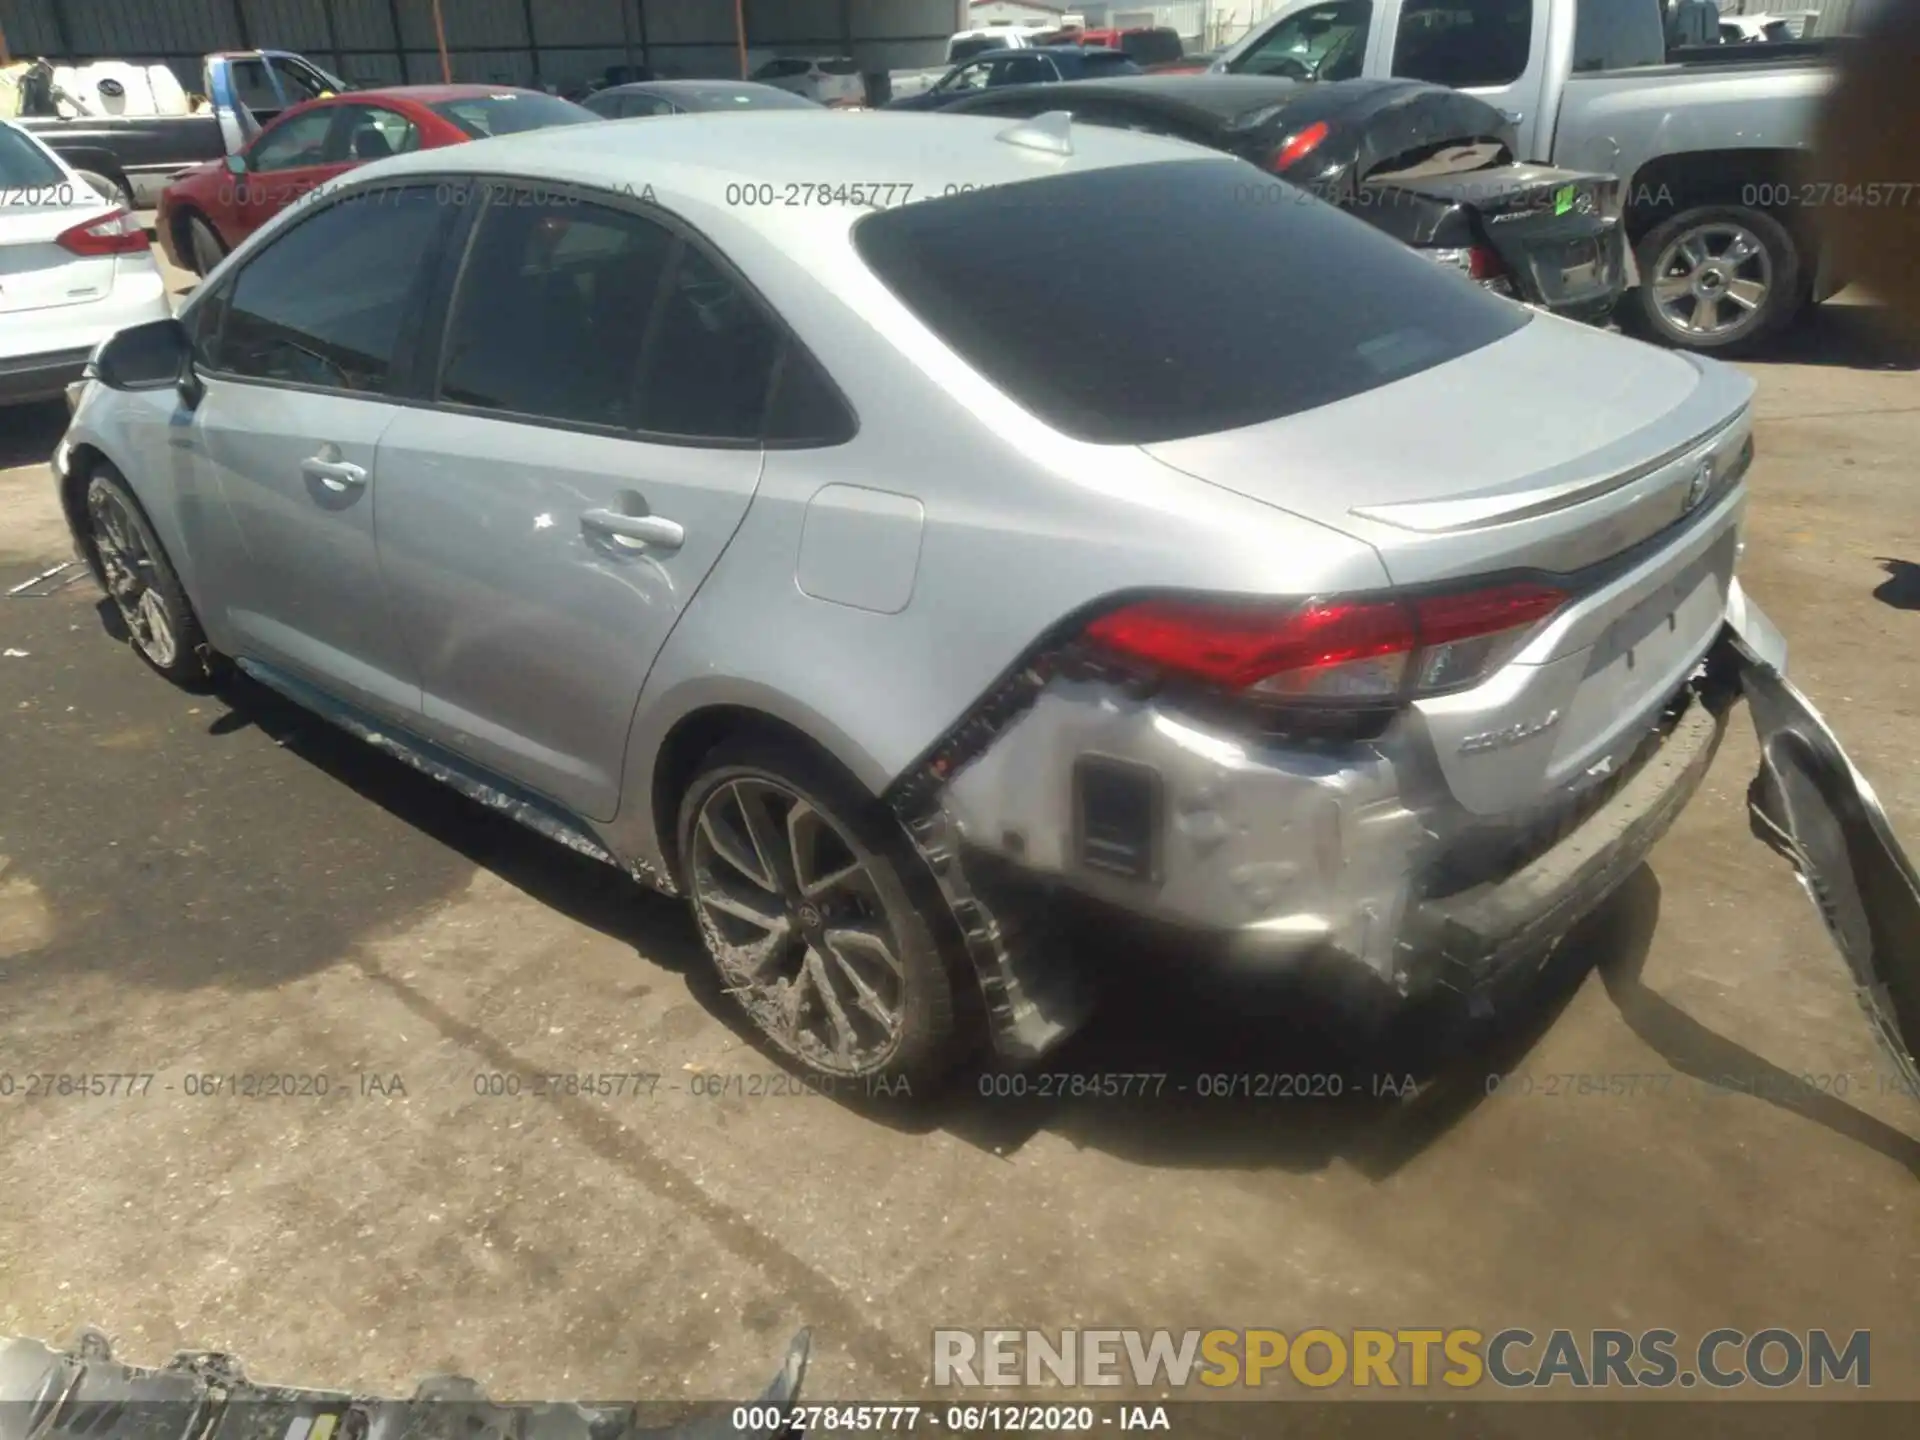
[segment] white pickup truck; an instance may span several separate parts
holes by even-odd
[[[1920,162],[1910,175],[1888,176],[1882,194],[1839,193],[1808,169],[1819,106],[1833,81],[1833,40],[1670,47],[1661,0],[1289,0],[1271,19],[1217,57],[1212,71],[1290,76],[1301,80],[1403,77],[1431,81],[1476,95],[1501,110],[1516,129],[1522,160],[1618,176],[1633,267],[1623,317],[1666,344],[1715,353],[1736,352],[1841,287],[1818,224],[1826,206],[1920,204]]]
[[[934,67],[890,72],[890,98],[900,98],[923,93],[929,89],[954,66],[982,54],[1001,49],[1031,48],[1040,36],[1049,33],[1049,28],[1001,21],[986,27],[955,32],[946,43],[945,63]]]

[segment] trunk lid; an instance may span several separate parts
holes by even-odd
[[[1394,229],[1415,246],[1458,244],[1451,232],[1469,231],[1470,241],[1490,247],[1517,280],[1523,297],[1557,309],[1609,304],[1624,286],[1624,239],[1618,223],[1618,182],[1610,175],[1574,172],[1536,165],[1509,165],[1450,173],[1415,168],[1388,176],[1374,175],[1361,188],[1357,209],[1368,217],[1404,210],[1408,218]]]
[[[0,315],[88,303],[105,298],[112,290],[115,274],[115,256],[79,256],[57,244],[57,237],[75,226],[110,213],[113,207],[93,200],[85,204],[0,205]]]
[[[1645,725],[1718,633],[1732,574],[1738,481],[1750,450],[1752,382],[1735,370],[1543,316],[1496,343],[1406,379],[1305,413],[1239,430],[1144,447],[1164,464],[1373,544],[1395,586],[1459,585],[1529,570],[1567,577],[1574,596],[1503,670],[1471,690],[1417,703],[1410,723],[1423,728],[1453,795],[1472,812],[1511,815],[1586,779],[1598,782],[1636,746]]]

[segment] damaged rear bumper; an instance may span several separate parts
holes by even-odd
[[[1821,902],[1863,986],[1884,1037],[1915,1034],[1914,988],[1883,973],[1900,963],[1920,964],[1920,891],[1877,803],[1811,709],[1782,679],[1785,643],[1735,582],[1719,632],[1687,681],[1631,730],[1631,744],[1525,813],[1485,818],[1462,811],[1417,745],[1389,734],[1367,742],[1259,738],[1214,725],[1102,678],[1029,669],[996,694],[896,804],[947,893],[982,979],[1001,1052],[1016,1061],[1042,1053],[1077,1024],[1092,1003],[1092,976],[1067,973],[1069,947],[1040,942],[1062,890],[1155,923],[1244,967],[1333,969],[1404,997],[1439,987],[1470,992],[1524,959],[1539,957],[1628,878],[1701,787],[1740,694],[1749,693],[1769,772],[1790,777],[1767,792],[1776,829],[1802,836],[1793,856],[1818,896],[1859,896]],[[1868,853],[1870,874],[1852,883],[1829,873],[1857,868]]]

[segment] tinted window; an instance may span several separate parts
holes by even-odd
[[[289,105],[320,97],[333,88],[324,84],[320,76],[302,67],[276,60],[274,69],[288,98]]]
[[[273,88],[264,62],[256,59],[231,62],[229,71],[235,97],[248,110],[273,112],[284,108],[291,101],[283,101]],[[305,98],[296,91],[293,98]]]
[[[420,297],[440,226],[453,208],[439,202],[432,186],[417,186],[359,194],[326,208],[281,233],[245,264],[232,288],[228,314],[210,360],[214,368],[249,377],[376,393],[390,392],[415,301]]]
[[[42,149],[23,134],[4,123],[0,123],[0,199],[15,203],[7,191],[52,189],[70,183],[67,176]],[[48,195],[49,202],[56,197]]]
[[[439,395],[458,404],[558,420],[614,426],[630,425],[642,338],[675,244],[671,233],[651,221],[609,208],[536,195],[503,192],[486,208],[466,264],[446,340]]]
[[[660,434],[738,440],[759,437],[774,369],[784,338],[753,296],[745,292],[701,251],[685,247],[648,339],[649,354],[635,420],[638,428]]]
[[[889,288],[975,368],[1043,420],[1068,434],[1100,443],[1151,443],[1234,428],[1320,406],[1430,368],[1493,342],[1528,322],[1528,312],[1462,281],[1365,223],[1313,200],[1249,204],[1244,164],[1222,160],[1166,162],[1075,173],[906,206],[862,219],[853,231],[859,252]],[[1075,275],[1041,304],[1006,282],[1006,255],[1017,252],[1030,273]],[[1206,265],[1193,269],[1193,236],[1206,236]]]
[[[332,107],[322,107],[286,117],[262,135],[249,151],[249,169],[256,172],[268,172],[326,163],[326,143],[336,115]]]
[[[1129,57],[1120,53],[1104,53],[1096,51],[1084,54],[1080,59],[1079,74],[1090,79],[1107,75],[1139,73],[1140,67]]]
[[[1308,76],[1331,80],[1356,78],[1361,74],[1370,26],[1371,0],[1337,0],[1333,3],[1310,7],[1288,16],[1228,66],[1233,72],[1298,78]]]
[[[800,346],[791,340],[779,366],[765,429],[766,440],[773,443],[818,445],[843,443],[852,438],[857,428],[851,412],[815,360]]]
[[[521,193],[487,207],[466,266],[447,337],[440,396],[456,403],[523,415],[694,438],[747,439],[758,438],[781,334],[757,304],[700,253],[648,219],[610,208]]]
[[[1665,63],[1665,40],[1661,8],[1657,0],[1578,0],[1572,69],[1576,73],[1614,70]]]
[[[430,108],[456,126],[471,139],[534,130],[555,125],[593,121],[599,117],[585,107],[558,97],[530,91],[506,91],[495,94],[435,103]]]
[[[851,76],[859,73],[857,62],[849,58],[837,57],[819,61],[819,68],[823,74],[838,76]]]
[[[1142,66],[1172,62],[1183,58],[1184,48],[1178,33],[1170,29],[1157,29],[1121,35],[1120,47],[1129,57]]]
[[[1533,0],[1410,0],[1403,7],[1394,45],[1392,74],[1458,88],[1492,87],[1510,84],[1525,72],[1531,39]]]

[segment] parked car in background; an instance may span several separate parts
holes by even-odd
[[[1808,37],[1818,11],[1741,15],[1721,15],[1718,21],[1721,43],[1752,43],[1794,41]]]
[[[185,168],[224,156],[246,140],[232,113],[222,117],[215,108],[183,109],[178,114],[62,115],[49,94],[38,113],[23,114],[20,123],[55,150],[102,195],[132,210],[151,208],[167,184]],[[352,88],[301,55],[283,51],[216,52],[204,58],[202,78],[206,96],[229,95],[259,123],[267,123],[294,105]]]
[[[690,901],[726,1003],[808,1074],[929,1085],[986,1033],[1011,1061],[1043,1055],[1086,1014],[1068,948],[1018,921],[1082,899],[1181,933],[1180,965],[1305,966],[1389,1002],[1524,969],[1627,878],[1701,783],[1731,707],[1729,616],[1753,616],[1733,577],[1752,446],[1754,382],[1733,367],[1628,341],[1493,298],[1326,205],[1249,203],[1246,163],[1163,137],[1071,124],[1066,140],[996,118],[771,114],[528,134],[382,161],[254,236],[172,319],[123,333],[101,351],[55,459],[65,515],[149,665],[186,682],[228,657],[258,681],[545,834]],[[806,175],[825,205],[737,204]],[[1073,277],[1033,305],[1007,289],[1018,276]],[[876,176],[933,199],[876,209]]]
[[[764,63],[748,77],[751,81],[785,90],[831,108],[859,107],[866,104],[865,82],[854,59],[842,57],[776,57]]]
[[[75,170],[22,125],[0,119],[0,406],[57,398],[80,376],[94,347],[121,328],[165,317],[170,312],[163,282],[145,232],[125,209],[104,199]]]
[[[188,171],[165,190],[156,211],[155,230],[171,262],[204,276],[243,240],[280,211],[358,165],[419,149],[432,149],[496,135],[601,119],[587,107],[537,91],[478,85],[392,87],[362,91],[307,103],[288,111],[235,154]]]
[[[996,50],[1030,48],[1048,31],[1047,27],[1004,22],[984,27],[955,32],[947,41],[944,62],[938,66],[892,71],[888,77],[890,98],[905,98],[926,92],[956,65]]]
[[[1517,159],[1619,177],[1635,290],[1621,314],[1652,338],[1687,349],[1734,354],[1790,322],[1805,305],[1829,297],[1844,284],[1821,237],[1820,206],[1802,202],[1820,103],[1833,82],[1830,41],[1806,41],[1668,48],[1661,0],[1290,0],[1263,26],[1223,54],[1215,70],[1305,79],[1412,78],[1465,90],[1510,116],[1517,132]]]
[[[1045,85],[1103,77],[1142,74],[1141,66],[1117,51],[1066,45],[1057,45],[990,54],[955,67],[935,86],[922,94],[893,99],[885,108],[900,110],[938,110],[966,96],[1010,86]]]
[[[770,85],[746,81],[712,80],[659,80],[615,86],[595,92],[582,103],[595,114],[608,119],[677,114],[779,109],[817,109],[821,103]]]
[[[1170,27],[1143,27],[1128,28],[1065,28],[1047,33],[1038,42],[1044,44],[1070,44],[1119,50],[1147,69],[1162,65],[1177,64],[1185,58],[1185,48],[1178,31]]]
[[[1514,127],[1497,110],[1468,94],[1414,81],[1355,81],[1308,84],[1268,77],[1211,75],[1087,80],[1070,87],[1019,87],[957,100],[946,112],[1029,117],[1064,111],[1077,123],[1115,126],[1178,138],[1236,155],[1260,169],[1244,179],[1249,203],[1298,204],[1307,193],[1338,206],[1489,289],[1582,322],[1601,323],[1611,314],[1625,286],[1625,258],[1615,178],[1514,163]]]

